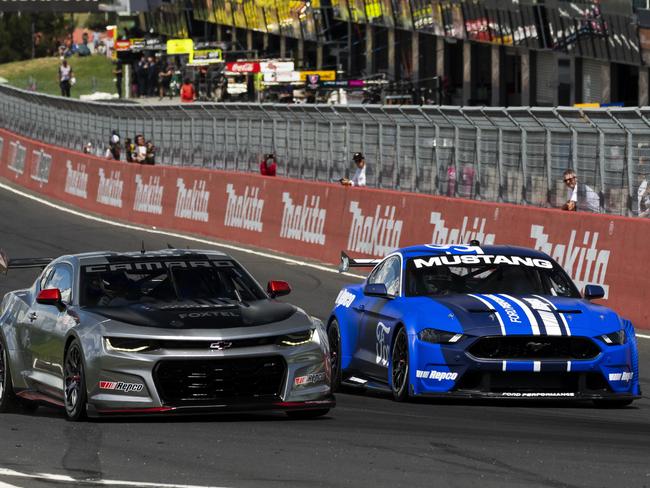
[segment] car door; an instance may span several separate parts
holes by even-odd
[[[388,293],[386,297],[370,296],[364,296],[365,307],[361,324],[358,358],[363,372],[370,377],[386,381],[390,355],[391,334],[397,321],[397,316],[389,305],[393,298],[398,297],[401,291],[401,258],[398,254],[388,258],[374,269],[365,284],[384,284]]]
[[[41,289],[48,289],[57,288],[61,291],[62,305],[41,304],[34,302],[30,311],[30,349],[32,357],[33,373],[33,379],[39,383],[41,389],[49,393],[53,393],[62,389],[62,365],[63,343],[66,331],[64,329],[66,310],[66,305],[70,304],[72,299],[72,285],[73,281],[72,266],[67,263],[58,263],[42,285]]]

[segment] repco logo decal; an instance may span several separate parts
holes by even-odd
[[[121,382],[107,381],[99,381],[99,388],[105,390],[109,390],[127,392],[141,392],[144,388],[143,384]]]
[[[548,254],[554,259],[567,271],[580,290],[587,284],[597,284],[602,286],[605,291],[605,298],[608,297],[609,287],[606,283],[606,275],[611,250],[597,248],[599,233],[595,232],[585,231],[579,236],[575,230],[571,231],[568,242],[560,243],[554,243],[549,240],[549,235],[544,232],[544,226],[532,224],[530,236],[534,241],[534,248]]]
[[[373,216],[365,216],[357,201],[351,201],[349,211],[352,215],[352,221],[349,233],[347,249],[357,252],[382,257],[399,247],[403,221],[395,218],[396,207],[377,205]]]

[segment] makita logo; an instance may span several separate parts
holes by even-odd
[[[475,217],[471,220],[471,225],[469,225],[470,217],[464,216],[460,228],[452,228],[445,225],[446,221],[442,218],[442,214],[438,212],[431,212],[430,218],[430,222],[434,227],[431,242],[435,243],[458,244],[470,242],[472,240],[477,240],[483,245],[490,245],[495,243],[495,234],[485,234],[485,227],[487,219]]]
[[[120,170],[111,170],[109,177],[106,176],[103,168],[99,168],[99,183],[97,193],[97,202],[107,205],[120,208],[122,207],[122,200],[123,182],[120,177]]]
[[[226,189],[228,197],[224,222],[226,226],[259,232],[263,230],[262,214],[264,206],[264,200],[259,198],[259,188],[246,186],[245,190],[243,195],[237,195],[233,185],[229,183]]]
[[[52,156],[42,150],[33,150],[33,156],[32,169],[30,178],[43,184],[48,183],[52,160]]]
[[[186,189],[183,178],[177,178],[177,186],[178,190],[177,195],[175,211],[175,216],[181,218],[205,222],[209,220],[208,206],[209,204],[210,192],[205,189],[207,185],[205,180],[195,180],[191,189]]]
[[[580,290],[587,284],[599,284],[605,289],[605,299],[608,295],[609,287],[605,284],[607,268],[610,255],[610,250],[596,248],[599,236],[598,232],[585,231],[582,235],[582,240],[576,239],[577,232],[572,230],[567,244],[555,244],[549,241],[549,236],[544,231],[544,227],[539,225],[531,225],[530,237],[535,240],[534,248],[548,254],[560,264],[574,280]]]
[[[161,215],[163,211],[162,202],[164,187],[160,185],[160,176],[150,176],[148,182],[149,183],[144,183],[141,175],[135,175],[136,190],[133,210],[153,214]]]
[[[8,168],[18,174],[23,174],[24,170],[26,155],[26,147],[22,145],[17,141],[11,141],[10,144],[10,150],[9,163]]]
[[[283,192],[282,199],[284,206],[280,235],[282,238],[293,239],[312,244],[316,244],[325,245],[325,240],[324,228],[327,213],[325,209],[320,208],[320,196],[304,196],[302,205],[295,205],[289,192]]]
[[[362,210],[359,206],[359,202],[351,200],[349,210],[352,215],[352,223],[350,229],[347,247],[351,251],[383,257],[393,250],[399,247],[401,232],[403,225],[403,221],[395,219],[396,208],[393,206],[387,206],[377,205],[374,216],[364,216]]]
[[[87,191],[88,175],[86,172],[86,168],[85,164],[77,163],[76,167],[73,168],[73,164],[70,160],[66,160],[66,179],[64,192],[82,198],[87,198]]]

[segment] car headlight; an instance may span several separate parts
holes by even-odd
[[[311,342],[315,332],[314,328],[308,330],[302,331],[289,334],[278,337],[276,344],[284,346],[297,346],[305,344]]]
[[[626,337],[625,330],[621,329],[621,330],[609,334],[605,334],[599,337],[602,341],[609,345],[621,345],[626,343]]]
[[[463,334],[451,332],[442,331],[434,329],[428,328],[424,329],[418,333],[418,338],[423,341],[436,344],[445,343],[456,343],[464,337]]]
[[[106,350],[110,350],[122,352],[149,352],[160,348],[159,342],[145,339],[117,337],[104,337]]]

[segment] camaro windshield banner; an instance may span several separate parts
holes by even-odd
[[[447,244],[465,244],[475,239],[482,244],[509,244],[535,248],[549,254],[570,274],[580,290],[588,283],[604,286],[607,298],[602,303],[615,308],[642,328],[650,328],[650,311],[645,305],[646,263],[650,262],[650,220],[554,210],[380,190],[359,188],[242,173],[164,166],[148,166],[111,161],[40,143],[0,130],[2,161],[0,165],[0,175],[10,182],[101,215],[139,224],[206,235],[336,264],[343,249],[352,256],[383,257],[397,247],[424,243]],[[462,259],[487,261],[485,256]],[[437,261],[427,262],[423,266],[439,265]],[[531,263],[542,268],[547,263]]]

